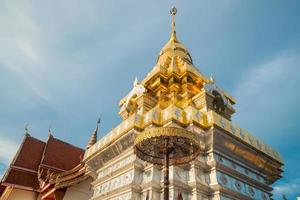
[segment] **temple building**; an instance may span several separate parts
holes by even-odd
[[[90,186],[91,179],[82,160],[84,154],[84,150],[53,137],[50,133],[46,142],[40,140],[33,137],[27,132],[26,132],[23,140],[16,154],[1,181],[0,186],[0,200],[35,200],[39,199],[52,200],[73,199],[74,194],[77,199],[89,199],[92,193]]]
[[[87,150],[83,160],[96,175],[96,179],[92,182],[93,192],[92,200],[154,200],[163,199],[163,175],[161,166],[153,165],[138,158],[145,155],[135,155],[141,153],[134,148],[134,138],[145,130],[157,127],[170,127],[170,132],[174,126],[183,134],[188,131],[198,134],[201,151],[195,160],[186,165],[180,166],[170,166],[170,199],[175,200],[179,199],[194,200],[247,200],[251,199],[266,200],[272,199],[272,189],[271,184],[281,177],[283,162],[278,152],[256,138],[246,130],[233,123],[232,116],[235,112],[234,105],[236,101],[231,95],[217,85],[213,77],[207,78],[194,64],[190,53],[184,44],[180,42],[176,34],[174,17],[177,12],[173,12],[172,29],[170,38],[160,51],[155,65],[142,81],[136,79],[130,92],[120,102],[120,114],[122,122],[110,132]]]
[[[172,11],[172,29],[170,38],[159,52],[155,65],[142,80],[135,79],[132,88],[126,96],[120,100],[120,109],[119,114],[122,119],[121,123],[115,127],[101,139],[97,141],[97,125],[85,150],[69,145],[50,136],[46,143],[26,135],[22,144],[11,164],[1,183],[2,199],[12,199],[81,200],[85,199],[96,200],[156,200],[163,199],[163,167],[140,159],[143,155],[135,147],[134,143],[136,136],[147,130],[163,126],[167,130],[172,131],[176,129],[177,135],[191,132],[197,136],[201,150],[193,160],[187,164],[170,167],[170,200],[272,200],[272,184],[282,176],[283,161],[278,152],[252,135],[245,129],[233,123],[232,117],[236,111],[233,105],[237,103],[233,96],[217,85],[213,77],[207,77],[194,65],[192,57],[186,46],[180,42],[176,34],[175,25],[176,8]],[[9,195],[22,195],[27,194],[26,198],[9,198]],[[32,155],[32,159],[26,159],[28,155]],[[150,133],[147,137],[152,137]]]

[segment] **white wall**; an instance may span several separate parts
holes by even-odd
[[[13,188],[7,200],[36,200],[37,198],[37,193],[29,191],[27,191]]]
[[[80,183],[75,185],[68,188],[64,196],[63,200],[86,200],[90,199],[92,195],[91,184],[91,179],[88,179]]]

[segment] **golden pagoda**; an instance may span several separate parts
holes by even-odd
[[[105,136],[87,150],[83,160],[96,175],[96,179],[91,183],[94,191],[92,199],[106,200],[133,199],[150,199],[157,200],[163,198],[163,175],[161,166],[142,161],[134,152],[134,141],[139,139],[140,134],[161,134],[156,132],[162,127],[170,132],[174,131],[179,135],[186,136],[186,134],[193,133],[201,149],[195,160],[183,165],[170,167],[170,199],[190,199],[194,200],[207,199],[217,200],[242,199],[260,199],[267,200],[272,199],[272,189],[270,185],[281,177],[283,162],[277,151],[262,142],[245,130],[232,123],[231,118],[235,111],[233,106],[236,102],[234,98],[218,86],[212,76],[208,78],[200,72],[194,64],[191,55],[186,47],[177,37],[175,27],[175,19],[176,9],[171,10],[172,18],[172,28],[170,40],[164,45],[159,54],[155,65],[142,81],[135,80],[132,89],[120,102],[120,114],[122,122]]]
[[[231,95],[217,85],[213,77],[207,77],[200,72],[194,64],[191,55],[186,47],[177,37],[175,27],[175,20],[176,8],[172,8],[171,12],[172,20],[172,29],[169,41],[164,45],[159,54],[155,65],[141,82],[136,78],[130,91],[120,102],[120,109],[119,114],[123,121],[98,141],[97,139],[99,119],[89,141],[83,157],[83,150],[49,136],[47,142],[40,141],[30,136],[27,129],[21,146],[0,184],[0,199],[51,200],[156,200],[164,199],[185,200],[272,200],[272,184],[281,177],[283,162],[278,152],[256,138],[246,130],[232,123],[232,116],[235,112],[234,105],[236,101]],[[166,151],[160,149],[165,141],[160,138],[171,140],[172,146],[167,146]],[[166,165],[168,170],[162,166],[162,159],[171,160]],[[164,179],[168,173],[167,184]]]

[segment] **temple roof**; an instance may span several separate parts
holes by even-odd
[[[39,191],[40,187],[39,178],[44,177],[40,175],[43,174],[43,170],[46,169],[62,172],[71,169],[80,163],[81,160],[84,153],[84,150],[74,146],[55,138],[51,134],[48,138],[47,142],[44,142],[33,137],[28,134],[25,134],[24,138],[14,158],[2,179],[0,186],[4,187],[10,186],[22,189],[35,191]]]
[[[40,163],[40,160],[42,156],[44,148],[46,143],[42,141],[30,136],[31,135],[27,135],[24,139],[19,150],[19,152],[17,152],[16,156],[13,162],[13,165],[21,167],[32,170],[38,170],[38,167]],[[28,159],[28,155],[30,155],[30,159]]]
[[[0,186],[0,198],[3,192],[4,192],[6,187],[1,185]]]
[[[89,173],[87,169],[87,165],[86,165],[82,163],[79,164],[70,170],[68,170],[68,171],[55,174],[54,174],[50,177],[49,182],[51,184],[53,184],[55,189],[65,188],[83,181],[89,178]]]
[[[30,136],[29,134],[26,134],[14,158],[5,174],[2,179],[1,185],[10,186],[19,186],[25,189],[32,190],[37,190],[39,185],[38,183],[37,172],[46,143],[35,138]]]
[[[128,118],[133,114],[139,111],[144,113],[156,107],[165,108],[171,105],[179,105],[179,107],[183,108],[192,104],[192,98],[201,92],[205,84],[212,82],[207,77],[203,75],[197,67],[193,65],[192,58],[186,46],[178,40],[175,28],[175,14],[178,12],[174,6],[170,11],[172,18],[172,29],[170,38],[160,51],[156,64],[141,82],[135,81],[132,89],[125,97],[121,99],[119,106],[120,106],[120,111],[119,113],[123,120]]]
[[[39,164],[55,169],[62,171],[70,170],[71,169],[80,163],[81,160],[84,153],[84,150],[78,147],[72,145],[56,138],[54,138],[51,134],[48,138],[44,151],[41,163]]]
[[[161,50],[157,60],[158,64],[162,64],[168,58],[176,57],[176,56],[180,57],[185,61],[192,64],[192,58],[188,50],[185,46],[185,45],[180,42],[177,38],[175,29],[174,31],[172,31],[170,39],[164,46]]]

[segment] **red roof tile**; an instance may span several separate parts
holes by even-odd
[[[44,152],[43,158],[41,164],[44,165],[50,166],[54,168],[60,169],[64,171],[66,170],[70,170],[81,162],[84,152],[84,150],[80,148],[74,146],[53,137],[54,136],[49,136]]]
[[[38,179],[36,174],[32,173],[25,172],[21,170],[11,168],[5,180],[3,185],[15,185],[25,187],[29,189],[38,190],[39,188],[39,184]]]
[[[15,159],[12,164],[12,165],[36,171],[38,170],[38,167],[41,161],[42,155],[44,150],[45,144],[44,142],[37,139],[28,135],[27,135],[23,141],[16,155]]]
[[[38,175],[39,168],[44,169],[50,169],[50,172],[57,172],[69,170],[78,165],[81,161],[82,157],[84,153],[84,150],[57,139],[52,136],[49,137],[46,143],[30,136],[31,135],[25,135],[23,141],[10,166],[3,178],[3,179],[0,185],[4,186],[7,185],[14,185],[14,187],[18,187],[27,189],[40,190],[39,186]],[[47,173],[45,170],[43,174]]]

